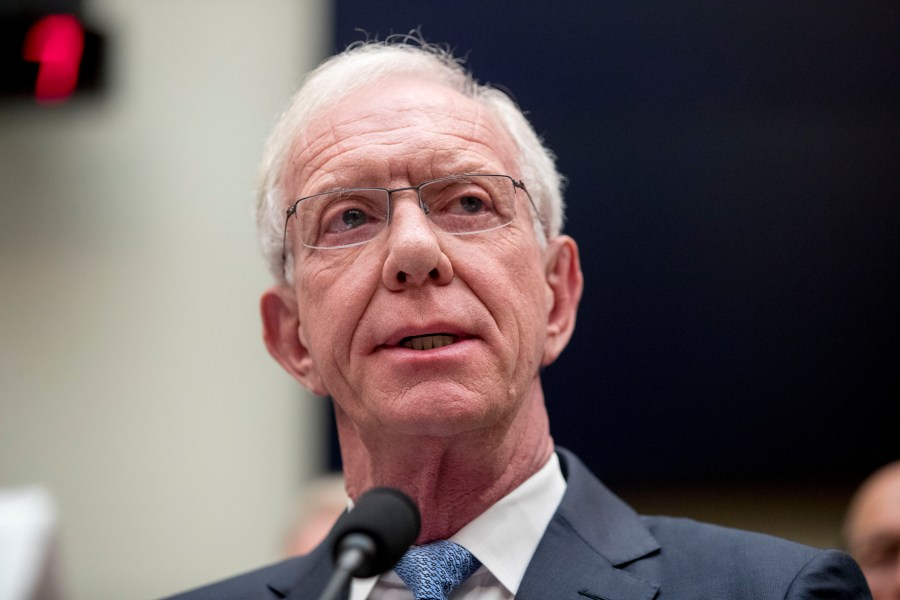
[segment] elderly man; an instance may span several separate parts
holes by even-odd
[[[882,467],[869,476],[854,495],[847,513],[844,534],[848,550],[859,561],[875,600],[900,600],[900,459]]]
[[[600,599],[869,597],[862,577],[852,560],[837,551],[824,552],[767,537],[672,519],[639,517],[598,482],[577,458],[552,443],[539,370],[556,359],[570,340],[583,287],[577,244],[562,233],[561,181],[552,158],[515,104],[500,91],[477,84],[452,56],[433,46],[400,42],[361,44],[327,61],[307,78],[267,144],[258,214],[261,239],[277,281],[261,300],[266,347],[285,369],[313,393],[333,398],[348,494],[353,500],[375,485],[399,488],[421,508],[422,528],[414,552],[450,551],[454,577],[437,596],[416,592],[415,598],[595,598]],[[333,569],[328,542],[308,555],[186,594],[185,599],[317,598]],[[416,575],[405,560],[382,576],[351,583],[349,599],[412,599]]]

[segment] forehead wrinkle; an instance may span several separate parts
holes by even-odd
[[[514,175],[517,170],[516,150],[509,135],[490,111],[472,99],[446,87],[447,92],[424,98],[399,96],[397,104],[373,107],[358,103],[346,105],[355,98],[346,98],[330,109],[323,111],[312,119],[304,132],[298,136],[292,148],[291,172],[285,176],[295,197],[339,187],[377,185],[371,177],[379,177],[382,185],[388,185],[400,174],[408,177],[408,183],[417,183],[430,177],[482,169]],[[380,163],[377,148],[392,149],[405,144],[416,144],[404,155],[398,152]],[[462,160],[440,164],[440,150],[447,147],[446,156],[455,158],[464,151],[473,155]],[[387,180],[376,173],[390,172]],[[422,156],[425,150],[431,150],[427,159]],[[360,177],[360,172],[370,177],[368,181]],[[375,143],[367,142],[371,137],[376,137]],[[453,162],[462,165],[455,168]]]
[[[307,163],[307,169],[312,171],[303,182],[303,195],[344,187],[416,185],[428,179],[462,172],[507,170],[508,162],[491,146],[478,139],[463,138],[453,134],[434,134],[423,140],[412,141],[403,139],[379,140],[377,144],[364,144],[341,152],[337,149],[318,165]],[[302,174],[294,181],[301,182]],[[409,146],[408,150],[403,150],[403,146]],[[399,148],[398,152],[390,151]]]

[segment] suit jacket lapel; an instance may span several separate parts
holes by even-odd
[[[655,596],[659,586],[654,582],[641,579],[620,568],[625,565],[658,552],[660,546],[632,510],[600,483],[575,456],[563,449],[558,449],[561,465],[567,480],[567,490],[530,563],[516,597],[520,600],[543,600],[549,597],[556,598],[618,600],[649,600]]]
[[[330,533],[328,538],[309,554],[301,559],[296,568],[289,571],[282,571],[268,581],[267,585],[276,598],[284,598],[288,600],[307,600],[320,597],[333,573],[333,563],[331,555],[332,540]],[[345,590],[341,597],[344,600],[348,599],[349,591]]]
[[[561,468],[567,480],[566,492],[531,561],[516,596],[517,600],[544,600],[551,598],[578,600],[650,600],[658,591],[658,584],[634,576],[620,567],[657,553],[660,545],[641,523],[634,511],[603,486],[574,455],[558,447]],[[301,559],[290,570],[281,570],[267,583],[275,597],[296,600],[315,598],[321,594],[333,572],[330,550],[332,543],[330,536],[315,551]]]

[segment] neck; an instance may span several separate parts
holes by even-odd
[[[549,458],[553,450],[540,382],[536,380],[525,402],[511,422],[498,427],[444,437],[438,436],[402,436],[389,431],[365,432],[356,427],[336,408],[338,427],[348,493],[354,500],[365,491],[376,486],[394,487],[409,495],[419,507],[422,518],[422,528],[416,543],[420,544],[449,537],[539,470]]]

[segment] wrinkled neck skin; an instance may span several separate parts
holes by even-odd
[[[554,450],[540,381],[536,377],[528,392],[529,396],[511,421],[497,428],[447,436],[401,436],[389,431],[363,431],[347,419],[345,414],[335,405],[338,428],[348,494],[354,501],[369,488],[383,486],[397,488],[409,495],[420,509],[422,525],[417,545],[448,538],[539,470]]]

